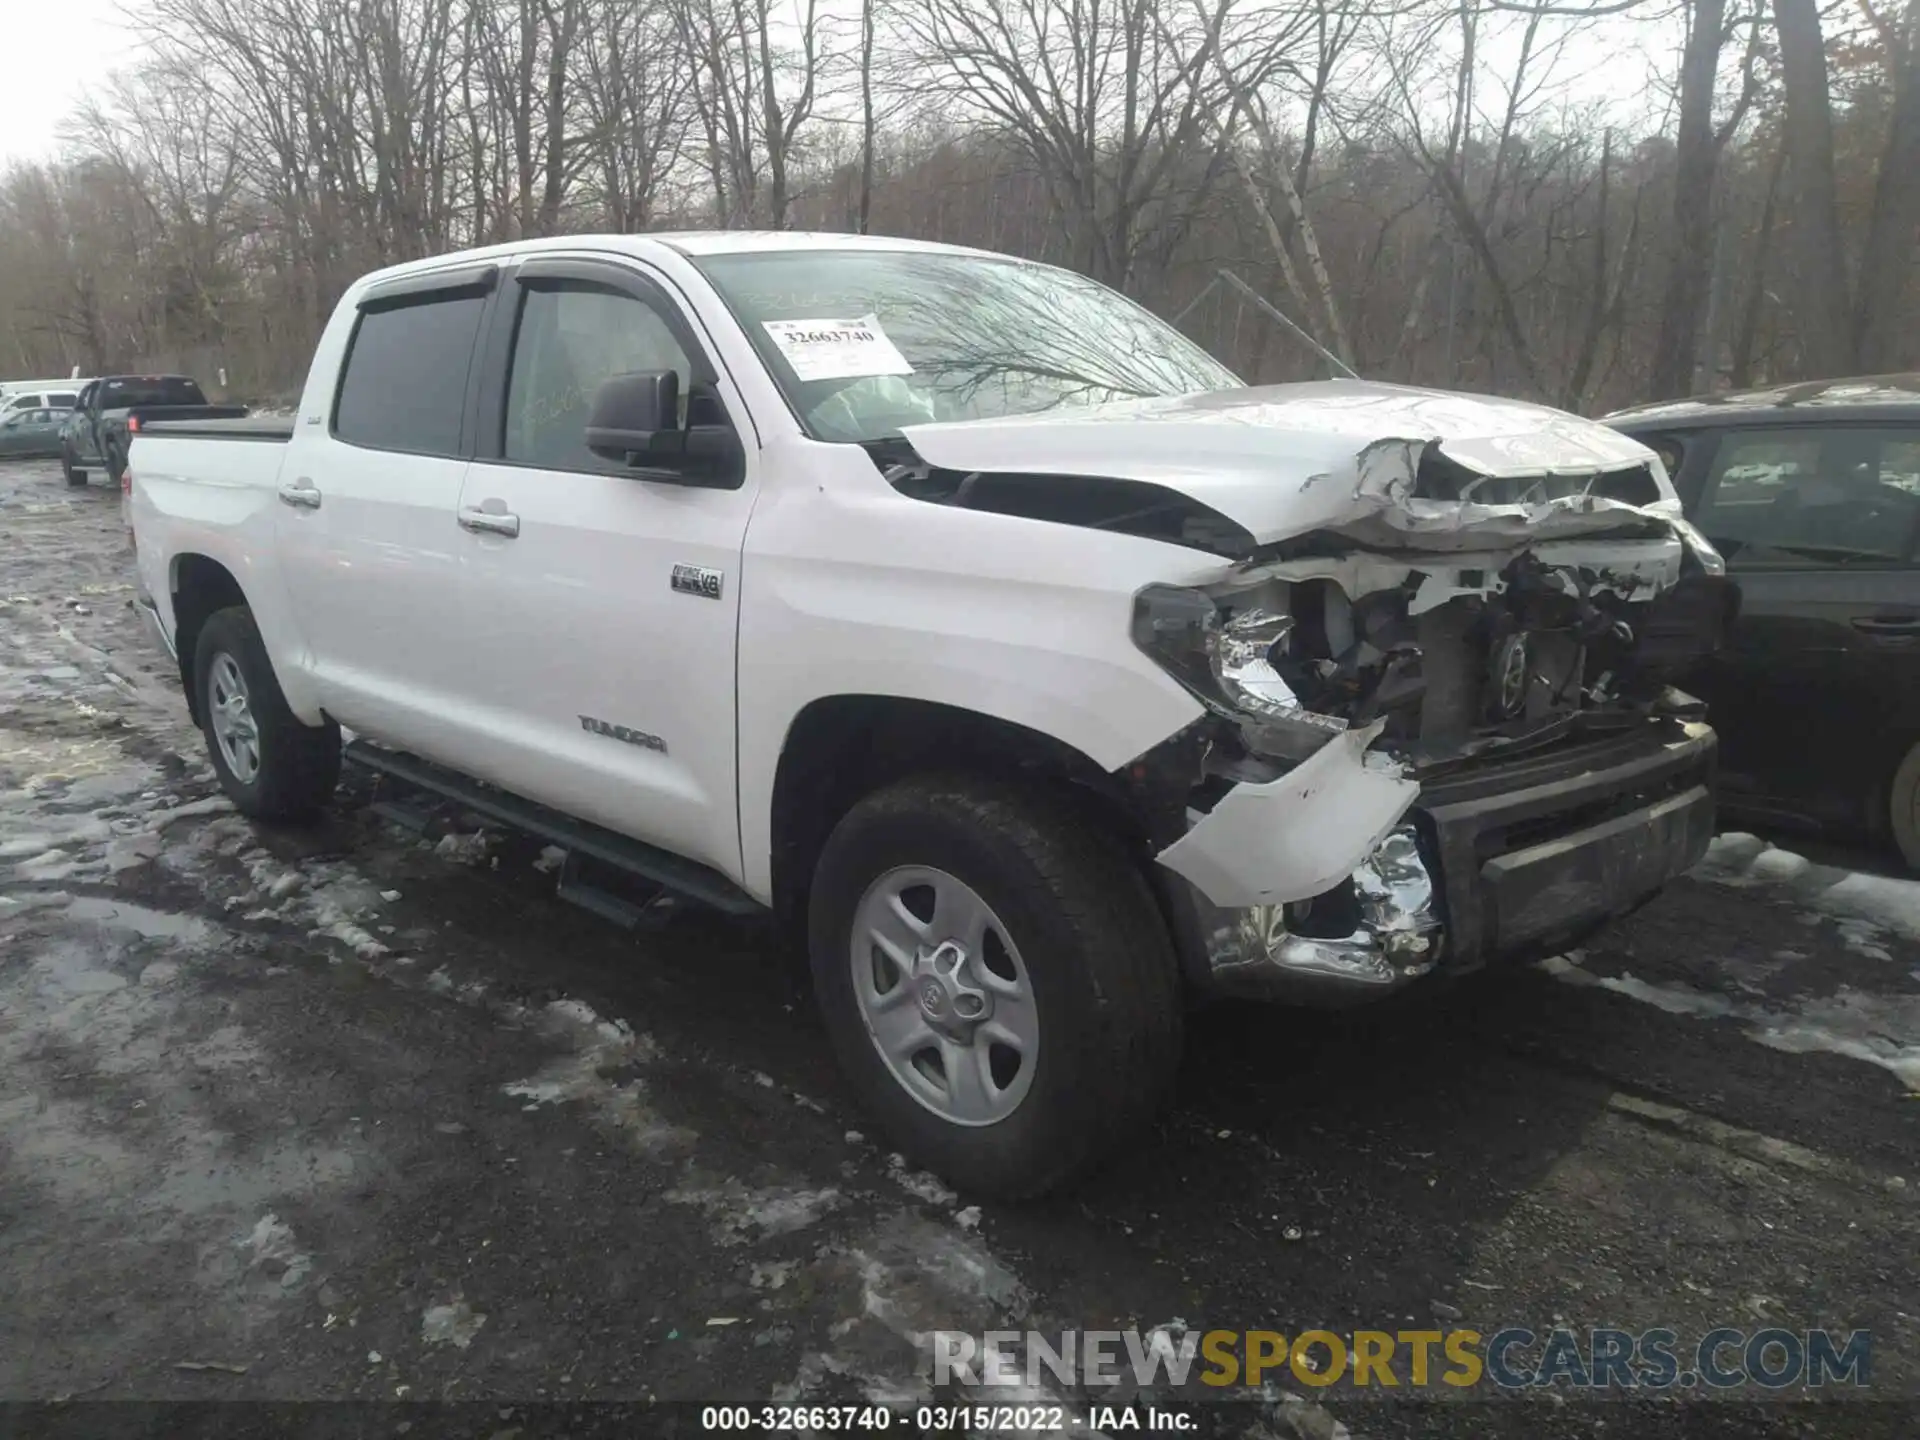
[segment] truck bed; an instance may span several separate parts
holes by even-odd
[[[238,417],[143,421],[139,433],[144,436],[286,443],[292,438],[294,423],[293,417],[242,416]]]

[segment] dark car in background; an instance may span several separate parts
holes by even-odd
[[[85,485],[89,469],[102,468],[117,487],[122,483],[132,433],[144,423],[177,420],[240,418],[248,414],[246,406],[211,404],[194,378],[176,375],[144,376],[107,376],[87,384],[65,423],[58,452],[68,485]]]
[[[1721,800],[1725,811],[1764,821],[1816,827],[1893,841],[1912,870],[1920,868],[1920,496],[1920,374],[1812,382],[1640,407],[1603,418],[1659,452],[1691,519],[1720,549],[1743,597],[1727,647],[1702,663],[1685,687],[1705,700],[1721,742]]]
[[[45,408],[30,409],[21,408],[8,411],[0,416],[0,459],[51,457],[60,453],[62,429],[68,411]]]

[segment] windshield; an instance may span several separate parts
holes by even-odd
[[[99,408],[105,410],[126,408],[201,405],[207,402],[194,380],[182,377],[141,377],[112,379],[103,382],[99,399]]]
[[[1238,387],[1239,379],[1168,325],[1112,290],[1075,274],[1027,262],[942,253],[853,250],[743,253],[692,257],[736,315],[810,434],[824,440],[860,443],[883,439],[915,424],[1000,417],[1135,398],[1165,396]]]

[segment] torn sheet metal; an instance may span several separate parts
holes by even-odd
[[[1586,578],[1588,594],[1614,594],[1627,601],[1643,601],[1672,586],[1682,575],[1689,545],[1672,536],[1641,539],[1562,540],[1450,552],[1442,555],[1383,555],[1360,551],[1340,555],[1243,562],[1232,575],[1206,589],[1224,603],[1269,603],[1257,597],[1271,581],[1331,580],[1351,600],[1382,591],[1411,588],[1406,613],[1414,617],[1461,597],[1490,598],[1507,589],[1503,571],[1521,554],[1530,553],[1548,569],[1578,571]],[[1725,567],[1709,544],[1693,551],[1709,574]],[[1251,602],[1236,597],[1255,596]]]
[[[1679,502],[1654,452],[1620,432],[1563,412],[1521,402],[1356,381],[1251,388],[1055,411],[1040,415],[906,427],[903,435],[932,466],[959,471],[1102,476],[1143,481],[1173,489],[1240,524],[1262,545],[1329,528],[1360,540],[1443,549],[1590,534],[1680,515]],[[1431,445],[1447,460],[1486,479],[1587,478],[1645,468],[1657,497],[1644,506],[1582,493],[1508,505],[1414,496],[1421,459]]]
[[[1520,437],[1459,443],[1440,437],[1425,441],[1384,437],[1366,447],[1356,456],[1353,517],[1334,528],[1362,542],[1406,544],[1417,536],[1422,545],[1482,545],[1502,539],[1535,543],[1627,526],[1653,518],[1667,523],[1681,516],[1681,505],[1651,451],[1638,462],[1648,467],[1661,498],[1644,505],[1581,492],[1501,504],[1474,500],[1422,498],[1414,493],[1421,463],[1431,443],[1447,458],[1491,480],[1515,477],[1598,477],[1613,470],[1554,460],[1554,447],[1520,443]],[[1529,469],[1511,469],[1522,455],[1538,461]]]
[[[1384,727],[1378,723],[1339,734],[1288,773],[1270,782],[1237,784],[1179,840],[1159,853],[1157,861],[1185,879],[1216,906],[1231,908],[1289,903],[1321,894],[1352,874],[1401,820],[1420,790],[1386,757],[1366,755],[1367,747]]]
[[[1430,971],[1439,959],[1443,936],[1434,904],[1435,887],[1410,826],[1401,825],[1355,868],[1352,878],[1361,923],[1345,937],[1315,937],[1291,932],[1283,904],[1222,909],[1201,903],[1198,916],[1206,943],[1211,987],[1218,993],[1265,1000],[1307,999],[1317,989],[1360,987],[1373,991],[1401,985]]]

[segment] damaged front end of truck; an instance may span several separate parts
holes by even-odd
[[[1203,584],[1145,586],[1134,599],[1132,641],[1204,706],[1205,716],[1121,770],[1149,825],[1175,916],[1184,918],[1192,979],[1216,994],[1338,1003],[1386,995],[1440,969],[1463,973],[1491,958],[1573,943],[1598,924],[1635,906],[1699,857],[1711,835],[1713,740],[1701,705],[1675,683],[1721,641],[1738,601],[1715,550],[1684,518],[1656,458],[1616,439],[1556,446],[1585,423],[1556,416],[1557,433],[1442,440],[1381,437],[1276,489],[1295,506],[1249,505],[1241,487],[1185,484],[1145,463],[1116,483],[1165,489],[1175,498],[1157,509],[1131,488],[1104,527],[1184,526],[1232,561]],[[1220,544],[1222,518],[1240,539]]]

